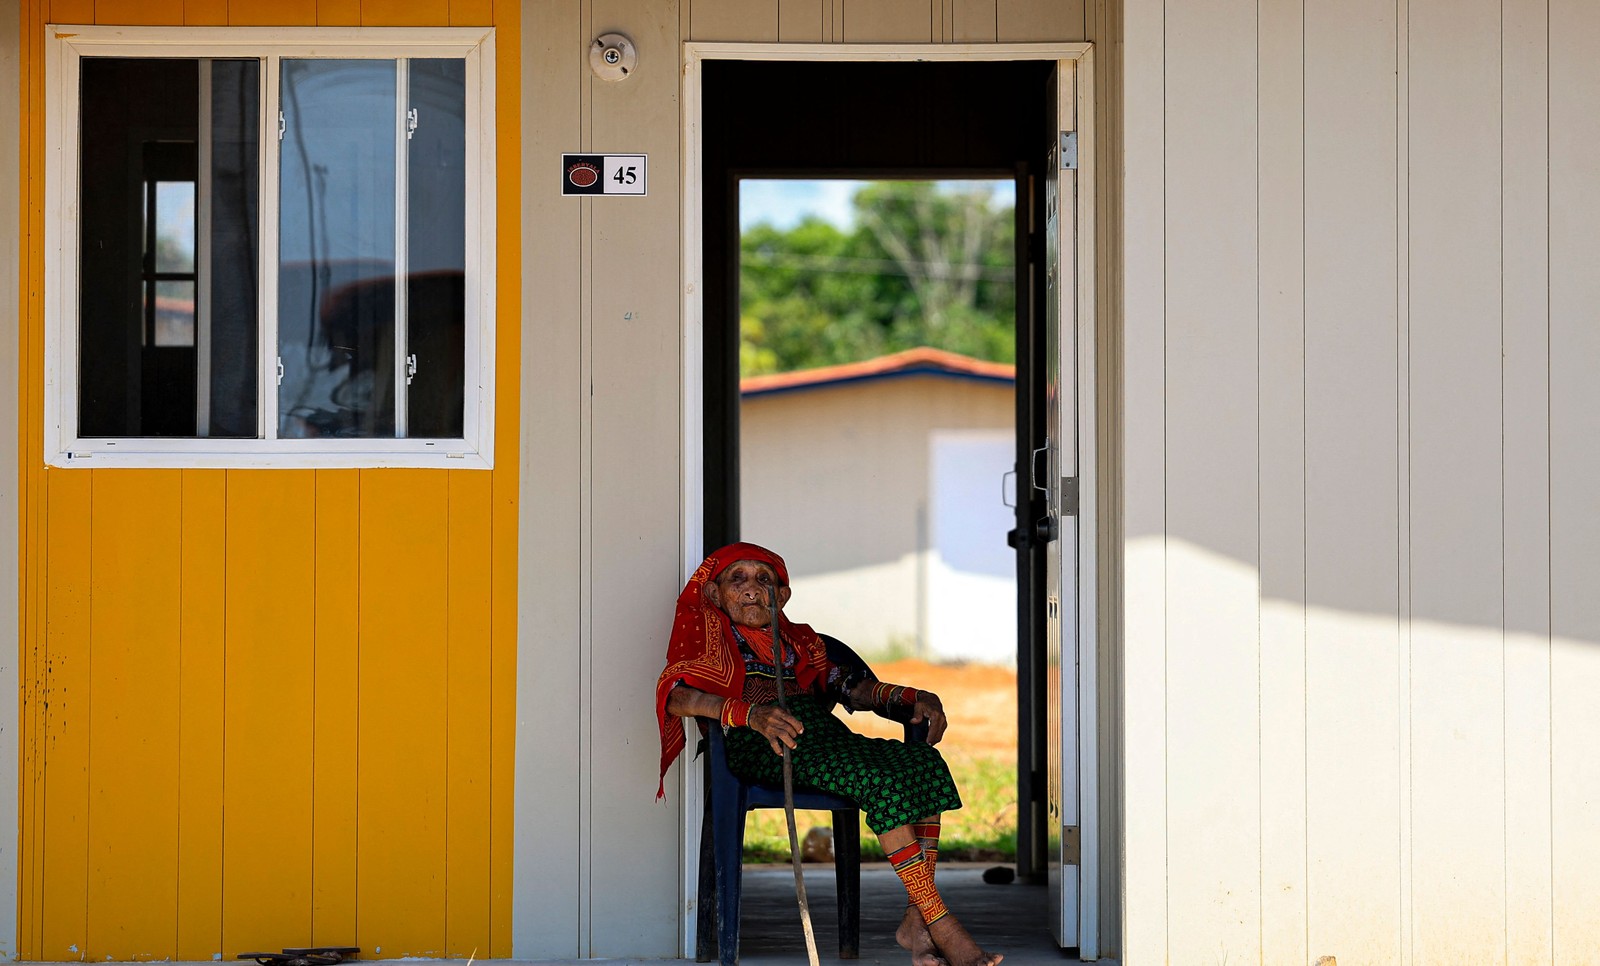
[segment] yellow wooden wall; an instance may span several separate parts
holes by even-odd
[[[502,957],[510,953],[520,335],[519,226],[519,3],[505,0],[30,0],[23,4],[23,280],[21,341],[22,687],[18,955],[24,959],[231,959],[238,951],[309,944],[356,944],[369,956],[432,955]],[[495,470],[59,470],[42,464],[43,52],[45,23],[236,25],[495,25],[497,29],[499,308]]]

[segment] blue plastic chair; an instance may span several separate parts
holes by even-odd
[[[755,808],[783,808],[783,787],[741,782],[728,768],[722,728],[710,725],[706,738],[709,807],[705,809],[701,848],[696,961],[708,962],[720,952],[720,963],[730,966],[738,962],[743,843],[746,812]],[[849,800],[806,786],[795,786],[795,808],[832,811],[836,878],[840,959],[855,959],[859,957],[860,891],[860,810]],[[836,639],[822,634],[830,662],[845,668],[870,668],[851,648]],[[926,740],[926,725],[906,725],[906,740]]]

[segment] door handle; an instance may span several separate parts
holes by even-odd
[[[1051,443],[1050,439],[1046,437],[1043,445],[1034,449],[1031,454],[1029,465],[1029,477],[1031,486],[1034,491],[1049,494],[1048,486],[1039,485],[1038,480],[1042,477],[1048,480],[1048,454]],[[1046,455],[1047,461],[1045,472],[1041,474],[1038,469],[1038,460],[1041,454]]]

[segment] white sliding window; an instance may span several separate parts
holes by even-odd
[[[50,76],[48,219],[56,256],[47,267],[47,460],[56,465],[483,466],[492,465],[494,282],[492,32],[478,29],[395,30],[74,28],[56,32]]]

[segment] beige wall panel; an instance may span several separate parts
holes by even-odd
[[[1168,832],[1169,956],[1176,961],[1259,961],[1260,909],[1258,520],[1256,410],[1256,169],[1240,163],[1239,147],[1256,140],[1254,0],[1233,0],[1203,7],[1175,4],[1167,6],[1166,242],[1170,253],[1166,270],[1167,372],[1168,681],[1181,683],[1167,692],[1169,828]]]
[[[591,131],[587,146],[597,152],[648,152],[652,183],[647,197],[596,198],[585,202],[593,241],[590,284],[591,450],[591,667],[583,686],[586,726],[591,729],[588,874],[593,904],[585,956],[675,956],[679,939],[679,857],[674,849],[639,850],[638,842],[676,842],[681,819],[675,784],[669,808],[653,801],[659,749],[653,706],[646,700],[663,665],[672,605],[682,581],[680,543],[680,299],[678,17],[676,5],[613,0],[593,3],[593,22],[612,24],[630,35],[639,50],[639,67],[624,85],[590,81]]]
[[[1261,770],[1261,960],[1266,963],[1306,962],[1306,699],[1305,496],[1304,137],[1302,128],[1304,87],[1303,8],[1297,4],[1262,5],[1257,39],[1259,132],[1256,166],[1259,185],[1258,374],[1261,624],[1260,634]]]
[[[1533,962],[1552,962],[1551,931],[1552,795],[1550,693],[1550,545],[1549,328],[1548,9],[1544,0],[1509,0],[1504,6],[1502,82],[1503,342],[1503,442],[1505,618],[1505,722],[1506,948]]]
[[[520,959],[574,958],[581,955],[579,933],[581,800],[578,786],[585,767],[576,738],[582,715],[580,658],[582,557],[580,436],[581,400],[587,398],[581,375],[580,200],[562,197],[554,186],[562,152],[582,150],[580,87],[590,75],[586,64],[587,27],[580,4],[523,0],[523,86],[523,295],[525,336],[522,341],[518,627],[515,862],[513,877],[513,954]]]
[[[1600,8],[1590,0],[1558,0],[1550,5],[1550,448],[1551,471],[1552,772],[1557,778],[1553,808],[1554,962],[1600,963],[1600,940],[1593,900],[1600,892],[1600,823],[1594,819],[1600,796],[1600,755],[1594,754],[1600,724],[1600,602],[1600,520],[1596,496],[1600,488],[1600,381],[1600,326],[1594,322],[1600,300],[1600,277],[1593,269],[1600,257],[1600,182],[1593,159],[1600,148],[1600,117],[1592,107],[1600,98],[1600,63],[1592,54],[1600,38]]]
[[[998,19],[997,0],[953,0],[948,28],[950,39],[957,43],[984,43],[997,41]]]
[[[1313,958],[1328,955],[1355,962],[1399,962],[1399,714],[1397,390],[1397,320],[1395,10],[1388,0],[1363,0],[1352,5],[1306,5],[1305,43],[1306,233],[1305,321],[1307,670],[1308,953]]]
[[[780,0],[682,0],[689,5],[689,39],[703,42],[720,41],[775,42],[779,40]],[[619,2],[610,5],[619,8],[632,6],[642,13],[650,8],[645,4],[624,4]],[[597,9],[609,6],[601,2],[595,5]]]
[[[779,0],[778,41],[789,43],[818,43],[828,39],[825,28],[828,0]]]
[[[1411,571],[1410,501],[1408,497],[1410,466],[1410,381],[1409,328],[1410,285],[1408,244],[1411,176],[1409,124],[1410,99],[1402,94],[1396,98],[1396,235],[1399,240],[1396,255],[1397,298],[1396,311],[1396,418],[1397,538],[1398,604],[1397,689],[1402,698],[1398,703],[1398,786],[1399,950],[1407,963],[1414,949],[1413,937],[1412,832],[1416,817],[1409,804],[1412,796],[1411,677],[1412,616],[1410,587]],[[1409,84],[1409,15],[1404,4],[1396,4],[1396,91],[1407,92]]]
[[[1124,860],[1126,871],[1121,962],[1158,963],[1167,961],[1166,631],[1165,368],[1164,206],[1165,88],[1163,9],[1160,0],[1126,0],[1125,13],[1126,60],[1124,65],[1125,181],[1124,233],[1121,254],[1127,278],[1141,280],[1120,293],[1125,305],[1121,447],[1124,461],[1123,654],[1125,683],[1122,698]]]
[[[1122,297],[1120,256],[1122,211],[1122,0],[1094,0],[1086,6],[1087,38],[1095,43],[1096,175],[1096,328],[1099,462],[1097,484],[1099,545],[1103,559],[1122,545],[1123,478],[1121,470],[1122,410]],[[1123,759],[1119,726],[1123,710],[1122,570],[1119,557],[1117,566],[1103,566],[1097,575],[1100,641],[1097,659],[1099,728],[1100,948],[1102,955],[1119,955],[1122,948],[1122,785]]]
[[[1085,39],[1085,0],[996,0],[996,41],[1008,42],[1076,41]]]
[[[939,0],[849,0],[843,6],[841,40],[854,43],[889,42],[928,43],[939,40],[935,22]]]
[[[1412,950],[1422,962],[1467,961],[1505,942],[1504,619],[1501,504],[1501,164],[1499,152],[1481,150],[1499,138],[1500,75],[1487,69],[1501,50],[1499,0],[1410,0],[1409,205],[1409,468],[1411,651]]]

